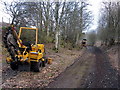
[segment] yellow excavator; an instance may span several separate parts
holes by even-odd
[[[7,31],[5,35],[4,36],[3,41],[10,55],[11,56],[7,57],[6,61],[8,62],[6,63],[9,63],[11,68],[14,70],[18,70],[20,64],[22,64],[26,63],[30,64],[30,70],[34,72],[38,72],[40,71],[43,66],[44,68],[46,63],[51,63],[52,59],[50,58],[46,59],[45,57],[44,59],[44,45],[42,44],[38,44],[38,28],[32,28],[24,27],[20,27],[19,33],[18,35],[13,25],[11,25],[11,26],[7,28]],[[31,44],[30,42],[23,42],[21,38],[21,34],[23,30],[35,30],[36,32],[35,40],[35,44]]]

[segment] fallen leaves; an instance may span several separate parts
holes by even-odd
[[[79,57],[81,54],[82,56],[82,52],[84,51],[73,50],[61,49],[63,50],[58,53],[56,53],[48,49],[46,50],[50,52],[46,53],[48,57],[52,58],[53,60],[52,64],[48,65],[50,64],[45,65],[47,66],[43,68],[42,69],[39,73],[23,71],[17,72],[19,73],[13,72],[13,75],[11,76],[7,75],[6,78],[8,78],[4,80],[3,83],[3,88],[31,88],[29,87],[34,88],[40,87],[38,88],[46,87],[50,82],[54,80],[55,76],[56,77],[62,72],[75,61],[75,59]],[[8,70],[10,70],[10,67],[7,67],[8,71],[4,70],[7,71],[3,74],[5,75],[6,74],[12,73]],[[5,73],[8,72],[10,73]]]

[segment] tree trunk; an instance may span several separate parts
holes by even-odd
[[[77,33],[76,40],[76,46],[78,44],[79,38],[79,33]]]
[[[55,10],[56,8],[55,15],[56,26],[55,30],[56,28],[55,39],[55,48],[58,52],[59,44],[59,30],[58,25],[59,13],[59,2],[56,2]]]
[[[59,48],[59,33],[58,24],[56,24],[56,28],[55,39],[55,47],[57,51]]]
[[[49,33],[49,28],[47,28],[47,36],[49,36],[50,32]]]

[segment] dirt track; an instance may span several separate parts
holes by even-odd
[[[95,66],[92,68],[94,68],[93,72],[91,72],[89,76],[87,78],[84,85],[84,88],[116,88],[120,87],[119,78],[120,76],[119,76],[117,71],[114,69],[112,67],[109,61],[109,58],[108,57],[103,51],[96,47],[91,48],[93,49],[93,53],[95,54],[96,61],[95,59]]]
[[[16,88],[22,87],[20,88],[31,88],[29,87],[38,88],[44,87],[49,88],[118,88],[118,86],[120,87],[118,80],[118,76],[119,78],[117,71],[111,67],[108,56],[100,49],[96,47],[92,47],[88,46],[86,50],[83,50],[82,56],[81,54],[75,61],[72,65],[67,68],[57,77],[53,80],[54,79],[45,79],[46,75],[47,74],[48,74],[47,77],[49,76],[49,72],[50,70],[53,71],[54,69],[47,70],[48,66],[45,68],[39,73],[28,72],[20,71],[15,71],[11,70],[9,66],[6,69],[6,65],[2,65],[5,66],[5,69],[3,69],[2,85],[5,89],[7,87],[11,88],[15,87]],[[47,87],[47,85],[46,83],[50,83],[49,82],[44,83],[46,84],[46,85],[44,85],[43,81],[52,81]],[[55,65],[55,61],[52,63],[54,63],[53,65],[49,65],[51,66]],[[69,62],[70,58],[67,59],[67,62]],[[62,57],[62,59],[64,62],[65,65],[65,61]],[[69,56],[67,55],[66,57],[70,57],[71,53]],[[59,57],[58,60],[59,61],[60,61]],[[60,55],[63,56],[63,55],[64,54]],[[58,65],[58,64],[56,65],[57,67]],[[57,70],[60,71],[60,70],[61,69]],[[62,68],[64,67],[59,67]],[[63,65],[62,63],[61,65]],[[44,86],[42,86],[43,84]],[[79,54],[79,51],[78,52]]]
[[[86,52],[86,54],[82,57],[78,59],[75,63],[68,68],[61,74],[56,78],[55,79],[52,83],[50,83],[48,87],[51,88],[116,88],[120,87],[118,80],[119,75],[118,75],[117,71],[112,68],[109,62],[108,57],[102,50],[96,47],[87,47],[88,52]],[[81,69],[83,65],[87,67],[85,70],[87,71],[83,73],[80,73],[84,70]],[[89,51],[90,53],[94,54],[90,56],[87,56]],[[89,63],[90,64],[86,66],[85,63]]]
[[[33,72],[30,72],[29,67],[30,69],[29,65],[20,65],[18,70],[17,71],[13,71],[10,67],[9,64],[7,64],[5,60],[7,56],[6,52],[5,51],[3,47],[4,52],[2,56],[1,55],[2,59],[2,70],[1,68],[2,72],[2,88],[42,88],[46,86],[52,81],[54,77],[56,77],[62,72],[69,66],[74,62],[75,62],[76,58],[80,57],[84,51],[84,48],[83,50],[79,50],[79,51],[75,49],[74,50],[70,50],[65,48],[61,48],[59,53],[56,53],[51,49],[53,45],[47,45],[46,55],[51,58],[53,59],[52,64],[46,64],[46,67],[42,68],[42,70],[41,71],[37,73]]]

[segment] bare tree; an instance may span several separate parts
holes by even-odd
[[[24,15],[27,13],[23,10],[24,6],[23,8],[23,3],[15,1],[10,3],[4,2],[3,2],[5,6],[5,10],[4,11],[12,17],[12,20],[11,24],[17,25],[21,22],[22,22],[26,21],[24,19]]]
[[[79,41],[83,31],[89,27],[91,20],[91,12],[86,7],[90,5],[87,2],[87,0],[80,0],[80,2],[66,2],[66,0],[62,0],[64,1],[56,2],[23,2],[25,3],[17,2],[11,2],[14,4],[9,4],[5,3],[6,10],[11,16],[13,20],[13,22],[16,22],[16,25],[23,26],[35,26],[39,28],[39,39],[41,43],[44,43],[50,40],[53,43],[55,43],[55,49],[58,50],[61,45],[70,44],[74,47]]]
[[[113,45],[115,42],[118,36],[118,32],[119,22],[119,13],[118,15],[119,11],[119,2],[103,2],[104,8],[103,7],[104,14],[102,11],[103,15],[102,13],[100,20],[99,29],[100,31],[99,36],[102,37],[101,40],[106,43],[103,44],[108,45]]]

